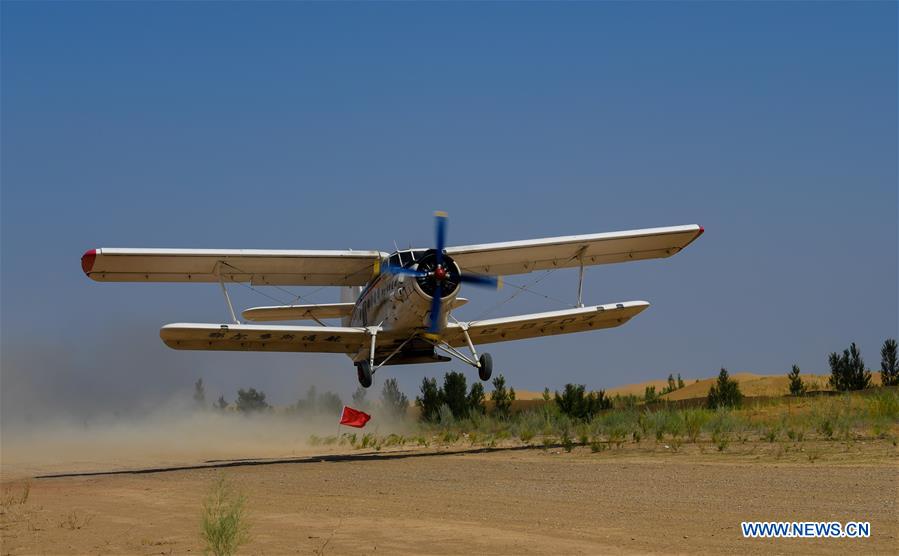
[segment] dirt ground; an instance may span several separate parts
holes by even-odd
[[[899,544],[899,468],[896,448],[886,441],[795,446],[761,443],[749,444],[720,453],[712,447],[682,446],[676,453],[662,445],[631,445],[596,453],[581,447],[568,454],[559,448],[476,448],[461,446],[366,453],[359,451],[275,460],[233,462],[230,467],[206,467],[168,471],[28,479],[31,489],[24,505],[8,500],[21,494],[26,479],[6,471],[3,479],[2,554],[179,554],[203,552],[199,531],[201,503],[215,479],[223,473],[247,495],[252,539],[241,552],[256,554],[326,553],[341,554],[386,553],[817,553],[895,553]],[[870,539],[743,539],[739,528],[742,520],[871,521]],[[64,466],[56,462],[49,471],[64,471]]]

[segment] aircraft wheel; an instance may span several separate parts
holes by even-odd
[[[492,356],[488,353],[483,353],[478,360],[480,365],[478,369],[479,374],[479,378],[483,381],[487,381],[491,378],[493,366],[492,361]]]
[[[357,372],[357,377],[359,382],[361,386],[365,388],[369,388],[372,384],[372,376],[371,367],[369,361],[363,361],[356,364]]]

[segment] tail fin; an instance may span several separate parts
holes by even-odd
[[[362,291],[362,286],[349,286],[340,288],[340,302],[345,303],[355,303]],[[351,317],[342,317],[341,324],[348,327]]]

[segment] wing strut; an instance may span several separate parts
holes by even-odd
[[[579,269],[579,278],[577,294],[577,308],[585,307],[582,300],[583,290],[583,285],[585,268],[584,263],[584,254],[587,248],[586,244],[585,246],[580,249],[577,256],[580,264]]]
[[[221,261],[216,264],[216,273],[218,277],[220,286],[222,290],[225,300],[231,316],[232,320],[234,324],[240,324],[240,322],[237,318],[231,301],[227,290],[224,284],[222,276],[220,272],[220,267]]]

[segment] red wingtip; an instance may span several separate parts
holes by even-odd
[[[702,235],[704,232],[704,226],[700,226],[699,233],[698,235]]]
[[[94,265],[97,253],[97,249],[92,249],[85,252],[82,257],[81,262],[82,269],[86,275],[90,273]]]

